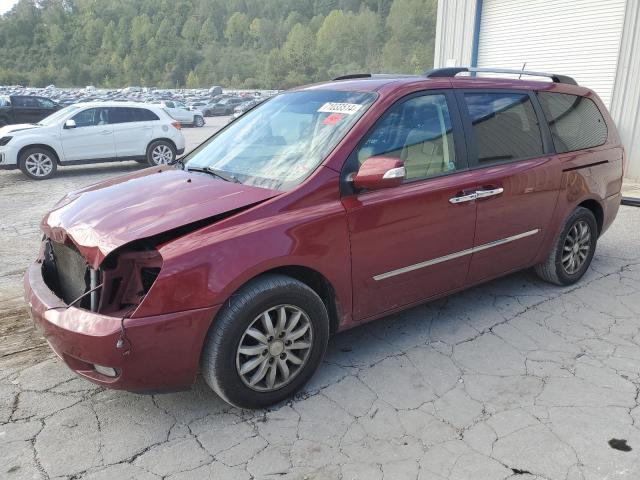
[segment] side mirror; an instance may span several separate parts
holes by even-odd
[[[376,190],[378,189],[394,187],[403,183],[406,175],[404,164],[401,160],[389,157],[378,156],[368,158],[361,166],[359,170],[353,178],[353,184],[356,189]]]
[[[70,119],[65,122],[64,127],[66,129],[71,129],[76,128],[76,122],[72,119]]]

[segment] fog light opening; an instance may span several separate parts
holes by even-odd
[[[113,368],[100,365],[96,364],[94,364],[94,369],[96,372],[106,376],[114,378],[118,375],[116,370]]]

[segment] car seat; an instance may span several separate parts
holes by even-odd
[[[417,117],[411,122],[415,127],[408,132],[401,155],[406,171],[407,180],[429,177],[449,170],[449,160],[443,153],[443,141],[442,130],[437,106],[430,104],[416,108],[413,114]]]

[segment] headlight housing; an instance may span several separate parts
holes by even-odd
[[[153,248],[126,248],[107,257],[99,269],[95,270],[88,265],[85,259],[75,247],[45,239],[42,262],[43,277],[48,287],[67,304],[106,315],[121,316],[132,312],[142,301],[151,288],[159,274],[163,261],[158,251]]]
[[[125,310],[129,310],[138,306],[151,288],[159,274],[163,263],[162,258],[158,251],[154,249],[147,250],[126,250],[116,254],[112,258],[108,257],[100,269],[100,281],[103,285],[101,291],[99,312],[107,315],[118,314]]]

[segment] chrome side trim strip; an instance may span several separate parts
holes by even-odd
[[[374,280],[378,281],[382,280],[405,273],[437,264],[465,256],[477,252],[501,245],[539,233],[539,229],[532,230],[484,244],[440,257],[401,268],[380,274],[373,277]]]

